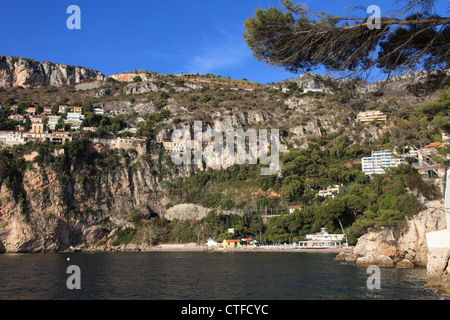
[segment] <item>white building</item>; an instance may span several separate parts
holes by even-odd
[[[67,118],[65,122],[66,124],[70,124],[73,125],[78,126],[81,124],[85,117],[82,114],[78,113],[67,113]]]
[[[387,115],[386,115],[379,111],[369,111],[365,112],[360,112],[357,117],[356,122],[362,122],[360,123],[367,122],[378,121],[387,122]]]
[[[306,235],[305,238],[308,241],[303,241],[299,242],[299,246],[305,248],[322,248],[337,247],[342,245],[342,242],[345,237],[345,234],[329,234],[324,227],[323,229],[322,227],[321,232]]]
[[[93,113],[96,115],[106,115],[106,113],[104,109],[101,107],[97,106],[93,108]]]
[[[47,125],[50,130],[55,130],[55,129],[58,124],[59,120],[62,117],[58,116],[49,116],[48,119]]]
[[[385,151],[373,151],[371,157],[363,158],[362,161],[362,168],[363,172],[367,175],[376,174],[381,174],[385,173],[385,169],[383,168],[396,167],[401,163],[405,163],[405,157],[403,156],[398,157],[398,158],[393,155],[391,151]]]
[[[23,136],[23,132],[13,131],[3,131],[5,132],[0,132],[0,143],[6,144],[7,145],[12,145],[21,144],[25,143],[25,139]]]
[[[58,111],[58,113],[63,114],[68,110],[69,110],[69,107],[66,105],[60,105]]]
[[[328,197],[335,198],[337,194],[343,191],[343,186],[339,185],[334,185],[336,186],[328,187],[328,188],[323,190],[319,190],[319,191],[316,196]]]

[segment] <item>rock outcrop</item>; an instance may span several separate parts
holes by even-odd
[[[18,86],[27,87],[54,86],[59,87],[65,85],[75,84],[88,80],[104,80],[104,75],[98,71],[82,67],[49,62],[39,62],[35,60],[18,57],[0,56],[0,87],[14,87]]]
[[[370,263],[369,259],[374,258],[371,264],[377,264],[380,256],[384,256],[390,258],[394,263],[392,267],[400,263],[400,267],[412,267],[407,261],[417,266],[426,267],[428,259],[428,251],[426,239],[426,233],[441,230],[446,228],[446,223],[444,211],[438,207],[431,207],[423,211],[413,218],[408,221],[407,227],[402,230],[385,229],[378,232],[370,232],[360,238],[357,244],[353,250],[353,254],[365,264]]]
[[[415,91],[417,90],[427,89],[422,87],[423,84],[432,86],[436,83],[442,83],[444,78],[450,76],[450,69],[440,69],[429,72],[423,71],[412,72],[397,76],[391,77],[386,83],[386,80],[382,80],[370,83],[365,81],[353,79],[338,79],[325,75],[309,73],[303,73],[297,78],[288,79],[281,82],[282,85],[286,85],[290,82],[295,82],[300,87],[307,91],[309,90],[328,91],[334,92],[335,91],[344,89],[353,91],[360,94],[364,94],[377,92],[382,87],[384,92],[385,90],[396,92],[406,91],[418,93]],[[422,88],[413,88],[418,85]]]
[[[197,205],[191,204],[179,204],[181,205],[176,205],[168,209],[164,217],[165,218],[170,221],[177,219],[180,220],[200,220],[206,217],[211,210]]]
[[[450,248],[443,249],[435,249],[431,250],[428,257],[427,272],[427,282],[425,287],[429,289],[434,290],[446,296],[450,296]]]
[[[164,215],[163,213],[163,217],[170,221],[175,220],[200,220],[207,217],[207,216],[211,211],[212,209],[207,208],[200,206],[192,204],[178,204],[168,209]],[[243,211],[223,210],[217,209],[216,212],[225,215],[233,215],[233,214],[242,216],[244,213]]]
[[[389,268],[394,267],[394,262],[390,257],[371,251],[373,252],[370,252],[366,255],[357,259],[355,264],[359,267],[368,267],[372,265],[376,265],[380,267]]]

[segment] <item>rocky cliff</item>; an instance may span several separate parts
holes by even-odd
[[[54,86],[59,87],[63,85],[67,85],[79,83],[86,80],[104,80],[104,75],[97,71],[79,66],[71,66],[63,64],[47,62],[39,62],[35,60],[18,57],[0,56],[0,87],[14,87],[18,86],[27,87]]]
[[[442,204],[434,205],[429,207],[407,222],[407,226],[402,229],[397,230],[391,229],[384,229],[380,231],[373,231],[366,234],[359,238],[357,244],[354,248],[352,254],[342,254],[338,259],[355,261],[358,266],[364,267],[370,265],[379,265],[383,267],[394,267],[401,261],[400,267],[408,266],[411,267],[417,266],[426,267],[428,260],[428,251],[426,239],[426,234],[430,232],[442,230],[446,228],[446,222]]]
[[[445,214],[442,203],[435,203],[410,220],[405,228],[401,230],[397,230],[387,229],[376,232],[369,232],[360,238],[352,253],[341,253],[335,259],[355,263],[359,267],[367,267],[372,265],[376,265],[387,268],[393,267],[400,268],[414,268],[415,266],[427,268],[427,279],[426,288],[437,291],[444,295],[450,296],[450,249],[442,249],[428,250],[426,238],[427,233],[446,229],[446,221]]]
[[[89,248],[100,243],[110,244],[113,235],[119,230],[134,226],[129,216],[137,212],[145,218],[159,215],[166,202],[161,185],[166,178],[189,174],[181,168],[176,168],[165,162],[162,155],[138,155],[133,152],[126,157],[119,157],[110,152],[106,159],[91,149],[88,156],[91,160],[82,164],[71,164],[70,167],[56,166],[51,162],[47,163],[27,162],[27,167],[21,176],[21,183],[16,185],[0,184],[0,252],[36,252],[65,250],[71,247]],[[108,165],[104,161],[112,161]],[[59,159],[65,159],[63,154]],[[91,163],[94,158],[96,164]]]

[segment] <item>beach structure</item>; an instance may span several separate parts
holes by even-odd
[[[256,243],[257,241],[250,238],[244,238],[242,239],[241,240],[241,246],[253,247]]]
[[[222,243],[223,248],[234,248],[241,247],[241,240],[224,240]]]
[[[305,235],[305,239],[308,241],[299,241],[299,248],[323,248],[340,247],[345,236],[345,234],[331,234],[326,231],[326,228],[321,228],[321,231],[317,233]]]

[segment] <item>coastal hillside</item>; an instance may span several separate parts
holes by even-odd
[[[297,242],[325,227],[330,232],[345,233],[351,246],[367,232],[380,229],[399,230],[407,226],[407,221],[425,211],[427,201],[440,201],[442,197],[441,167],[445,165],[448,157],[449,107],[450,100],[448,70],[410,74],[395,78],[386,83],[365,83],[309,74],[278,83],[264,84],[212,75],[187,74],[173,75],[141,70],[107,76],[93,70],[12,57],[0,57],[0,194],[0,250],[8,252],[60,251],[70,248],[107,250],[132,245],[150,246],[159,243],[204,243],[211,237],[219,241],[231,238],[251,237],[267,243]],[[175,165],[171,158],[173,130],[184,128],[193,134],[195,121],[201,122],[203,130],[279,129],[281,170],[277,175],[263,176],[259,173],[265,164],[193,164]],[[371,156],[373,151],[388,151],[402,162],[380,174],[370,175],[363,171],[362,159]],[[438,170],[418,170],[419,150],[434,150],[428,156]]]

